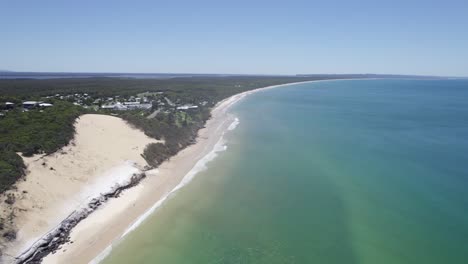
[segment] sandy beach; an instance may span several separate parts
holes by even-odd
[[[166,199],[179,188],[188,183],[198,170],[202,169],[207,158],[214,158],[215,152],[221,150],[220,140],[225,132],[235,121],[235,117],[227,114],[227,108],[244,96],[238,95],[222,102],[212,112],[212,118],[207,122],[206,127],[200,130],[197,143],[186,148],[173,157],[169,161],[165,162],[150,174],[137,187],[124,191],[120,197],[112,200],[80,223],[71,233],[71,243],[64,245],[60,251],[45,258],[43,263],[88,263],[95,259],[96,264],[99,260],[99,255],[104,256],[107,251],[111,250],[112,243],[118,241],[126,233],[137,227],[138,223],[144,220],[145,216],[151,213]]]
[[[18,202],[17,206],[26,209],[18,214],[17,224],[20,230],[17,240],[8,247],[8,255],[17,256],[62,220],[72,211],[113,184],[127,178],[133,173],[140,171],[147,164],[141,156],[145,145],[156,141],[147,137],[141,132],[130,127],[122,120],[115,117],[99,115],[84,115],[76,122],[77,134],[73,144],[52,156],[25,158],[29,171],[26,180],[18,185],[18,191],[27,190],[27,195]],[[205,168],[205,164],[216,157],[216,152],[224,150],[223,137],[225,132],[234,128],[240,121],[227,112],[231,106],[251,93],[286,85],[275,85],[241,93],[230,97],[220,102],[212,111],[212,116],[204,128],[199,131],[197,143],[186,148],[157,168],[147,172],[147,176],[138,186],[125,190],[119,197],[111,199],[78,224],[70,234],[70,243],[65,244],[56,252],[44,258],[42,263],[97,263],[111,251],[113,243],[117,242],[139,225],[146,217],[157,209],[164,201],[190,181],[197,172]]]
[[[112,200],[80,223],[71,233],[72,243],[64,245],[61,250],[44,258],[43,263],[49,264],[56,263],[99,263],[112,249],[112,244],[117,242],[139,225],[147,216],[155,211],[164,201],[190,181],[198,171],[204,169],[207,162],[215,158],[217,152],[224,150],[223,139],[225,132],[234,129],[239,122],[236,117],[228,113],[228,109],[249,94],[282,86],[286,86],[294,84],[285,84],[266,87],[253,90],[234,95],[218,103],[212,111],[212,117],[207,122],[205,127],[199,131],[197,143],[186,148],[170,159],[162,164],[136,187],[125,191],[121,197]]]
[[[17,198],[12,207],[3,202],[0,209],[3,214],[7,215],[14,212],[14,223],[18,231],[16,240],[7,244],[7,248],[4,252],[4,256],[17,256],[43,235],[56,226],[74,210],[85,204],[88,200],[142,169],[147,165],[145,160],[140,155],[146,145],[157,140],[149,138],[140,131],[132,128],[120,118],[102,115],[92,115],[88,114],[80,117],[75,124],[76,134],[74,139],[70,144],[54,154],[46,156],[37,155],[33,157],[24,158],[28,171],[24,181],[18,182],[16,193]]]

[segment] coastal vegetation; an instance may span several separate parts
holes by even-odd
[[[209,107],[201,107],[189,111],[170,113],[160,113],[154,118],[148,119],[133,112],[125,112],[120,116],[133,126],[141,130],[150,137],[160,140],[164,140],[164,143],[153,143],[148,145],[144,151],[143,156],[150,165],[155,167],[187,146],[194,143],[198,131],[210,117]]]
[[[328,79],[351,78],[347,75],[318,75],[314,76],[295,77],[285,76],[238,76],[216,77],[182,77],[162,79],[106,78],[102,77],[98,78],[43,79],[6,79],[0,80],[0,93],[5,96],[14,96],[24,100],[34,96],[46,96],[58,94],[67,94],[86,93],[93,97],[108,97],[118,95],[122,97],[126,97],[146,92],[164,92],[169,99],[179,99],[188,103],[196,102],[201,100],[205,100],[213,105],[215,102],[234,94],[252,89],[266,86],[311,80]]]
[[[74,124],[75,120],[84,110],[70,103],[61,101],[54,101],[54,107],[27,111],[23,111],[19,109],[12,110],[0,118],[0,192],[3,192],[16,182],[20,177],[24,175],[25,166],[21,157],[16,153],[20,153],[25,156],[31,156],[35,154],[49,154],[58,150],[69,143],[74,135]]]
[[[156,167],[186,147],[196,142],[198,132],[210,117],[211,109],[220,101],[234,94],[267,86],[329,78],[327,76],[319,77],[228,76],[230,77],[192,77],[165,79],[130,79],[112,78],[21,80],[0,80],[0,195],[7,209],[0,217],[0,253],[6,242],[15,240],[18,229],[14,222],[16,207],[15,200],[25,195],[16,189],[15,184],[25,174],[27,169],[22,158],[39,154],[47,155],[58,151],[72,141],[75,133],[74,122],[83,113],[91,113],[109,115],[120,117],[133,127],[142,131],[150,137],[161,141],[147,145],[141,154],[150,166]]]
[[[235,94],[256,88],[287,83],[323,79],[334,79],[351,77],[346,75],[340,76],[317,75],[300,77],[266,76],[184,77],[161,79],[102,78],[38,79],[0,79],[0,193],[10,188],[25,172],[25,166],[21,158],[17,153],[27,156],[53,153],[69,143],[73,139],[75,119],[85,112],[117,115],[152,138],[164,140],[164,143],[149,144],[142,155],[151,166],[156,166],[190,144],[194,143],[198,131],[210,117],[210,109],[221,100]],[[137,96],[143,97],[151,104],[149,109],[140,109],[125,111],[118,111],[114,108],[105,110],[102,106],[110,100],[114,103],[132,101]],[[20,103],[25,100],[36,100],[52,104],[54,107],[26,109],[22,108]],[[13,103],[14,108],[7,109],[6,102]],[[150,117],[151,112],[156,114]]]

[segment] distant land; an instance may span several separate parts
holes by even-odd
[[[331,77],[338,76],[346,76],[348,75],[353,78],[406,78],[430,79],[449,78],[456,78],[458,77],[448,76],[442,76],[420,75],[415,75],[393,74],[377,74],[368,73],[364,74],[298,74],[295,76],[300,77],[308,77],[327,76]]]
[[[272,75],[264,74],[212,74],[208,73],[204,74],[196,73],[124,73],[102,72],[103,73],[95,72],[18,72],[6,70],[0,70],[0,79],[44,79],[67,78],[94,78],[98,77],[117,78],[157,79],[182,77],[223,77],[246,76],[261,76],[265,77],[270,76],[297,77],[337,77],[344,78],[342,77],[353,78],[416,78],[420,79],[422,78],[426,79],[443,78],[460,78],[462,77],[449,76],[410,75],[394,74],[373,74],[369,73],[363,74],[304,74],[288,75],[270,74]]]
[[[72,72],[16,72],[12,71],[0,70],[0,79],[47,79],[70,78],[92,78],[96,77],[117,78],[127,78],[150,79],[158,79],[180,77],[190,77],[194,76],[205,77],[224,76],[228,76],[229,75],[217,74],[201,74],[179,73],[110,73],[94,73],[80,72],[76,73]]]
[[[38,263],[46,256],[45,263],[63,263],[79,251],[80,257],[79,263],[87,263],[95,256],[95,251],[102,251],[127,232],[124,228],[139,221],[152,207],[186,184],[217,151],[224,133],[250,120],[241,116],[241,121],[227,109],[249,94],[280,86],[312,86],[311,81],[340,80],[344,82],[329,82],[329,85],[345,85],[332,97],[345,99],[330,105],[328,95],[320,101],[303,101],[308,98],[313,100],[321,95],[307,91],[318,90],[333,94],[333,89],[325,89],[326,82],[322,83],[324,89],[304,89],[304,93],[290,93],[298,98],[278,109],[258,108],[270,118],[282,117],[261,134],[282,132],[274,129],[277,123],[289,129],[296,123],[297,133],[305,136],[293,145],[278,145],[274,148],[284,152],[287,148],[297,149],[308,140],[309,134],[326,137],[318,142],[334,142],[327,137],[329,133],[315,124],[321,116],[342,108],[343,113],[329,123],[324,117],[324,124],[342,123],[349,116],[348,109],[358,109],[356,120],[361,122],[374,117],[381,133],[380,118],[367,105],[376,105],[374,90],[382,93],[382,83],[385,89],[383,95],[397,97],[397,112],[390,111],[383,105],[382,114],[402,117],[404,123],[397,127],[394,137],[396,142],[403,137],[400,127],[407,127],[408,111],[401,111],[400,106],[412,109],[414,97],[402,98],[406,87],[419,83],[437,86],[425,95],[426,86],[422,86],[420,104],[430,102],[431,107],[438,97],[445,94],[444,88],[454,84],[456,91],[467,83],[456,78],[427,76],[370,74],[239,75],[227,74],[133,73],[49,73],[1,72],[0,77],[0,202],[0,263],[27,263]],[[351,140],[365,138],[366,146],[375,146],[383,136],[374,135],[374,131],[361,135],[363,128],[357,130]],[[110,199],[116,199],[123,190],[133,193],[118,201],[118,210],[104,203]],[[283,160],[280,153],[269,148],[264,153],[275,153],[263,161]],[[410,147],[422,132],[409,135],[402,147]],[[96,233],[103,220],[96,220],[106,210],[105,230]],[[355,108],[360,95],[365,95],[366,108]],[[306,223],[311,219],[303,220],[303,207],[296,207],[297,218]],[[329,219],[344,219],[338,214],[333,213],[323,223],[337,224]],[[304,188],[304,194],[317,193],[322,186],[314,183],[308,186],[319,186],[312,192]],[[355,145],[349,145],[346,160],[354,154]],[[261,182],[275,174],[276,169],[263,175]],[[341,140],[336,139],[337,154],[342,152]],[[233,189],[237,191],[256,184],[248,182],[243,186]],[[354,124],[344,127],[338,127],[334,130],[352,130]],[[403,159],[408,157],[389,151],[389,155]],[[85,257],[82,253],[92,241],[93,245]],[[324,189],[324,200],[328,200],[330,190]],[[430,113],[426,114],[423,109],[421,114],[425,123]],[[314,107],[299,115],[303,106]],[[463,110],[462,98],[454,102]],[[332,203],[322,208],[342,208]],[[137,189],[131,189],[141,181],[147,181]],[[450,115],[442,115],[442,120],[452,120]],[[78,240],[73,238],[73,232],[80,232]],[[331,164],[335,158],[332,154],[326,164]],[[154,173],[159,170],[158,177],[145,177]],[[311,146],[305,149],[304,157],[310,153]],[[305,129],[302,125],[306,120],[311,126]],[[278,194],[282,191],[273,189],[269,193]],[[302,189],[294,186],[290,191],[295,192]],[[100,206],[100,214],[91,214]],[[402,89],[398,89],[398,84],[407,83]],[[443,109],[450,103],[443,100]],[[381,151],[387,153],[388,144]],[[267,219],[278,214],[267,214]],[[328,228],[317,228],[327,233]],[[309,232],[313,237],[320,232]],[[99,222],[98,226],[86,224]],[[359,92],[349,91],[348,86]],[[285,119],[283,113],[292,116]],[[421,146],[423,152],[429,147]],[[342,241],[340,236],[333,241]],[[322,107],[322,113],[315,112]],[[74,239],[72,246],[68,239]],[[395,204],[399,210],[398,200]]]

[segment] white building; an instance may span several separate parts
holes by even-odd
[[[198,106],[194,105],[185,105],[177,107],[177,110],[185,110],[198,108]]]
[[[27,109],[32,108],[36,106],[41,103],[43,102],[31,101],[26,101],[24,102],[23,103],[23,107]]]
[[[101,109],[114,109],[115,107],[116,106],[112,104],[110,105],[103,105],[102,104]]]

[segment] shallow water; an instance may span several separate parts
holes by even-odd
[[[309,83],[268,90],[251,95],[239,103],[231,111],[241,120],[237,128],[226,135],[227,151],[223,152],[189,184],[172,197],[155,213],[117,245],[103,263],[351,263],[468,263],[468,80],[354,80]]]

